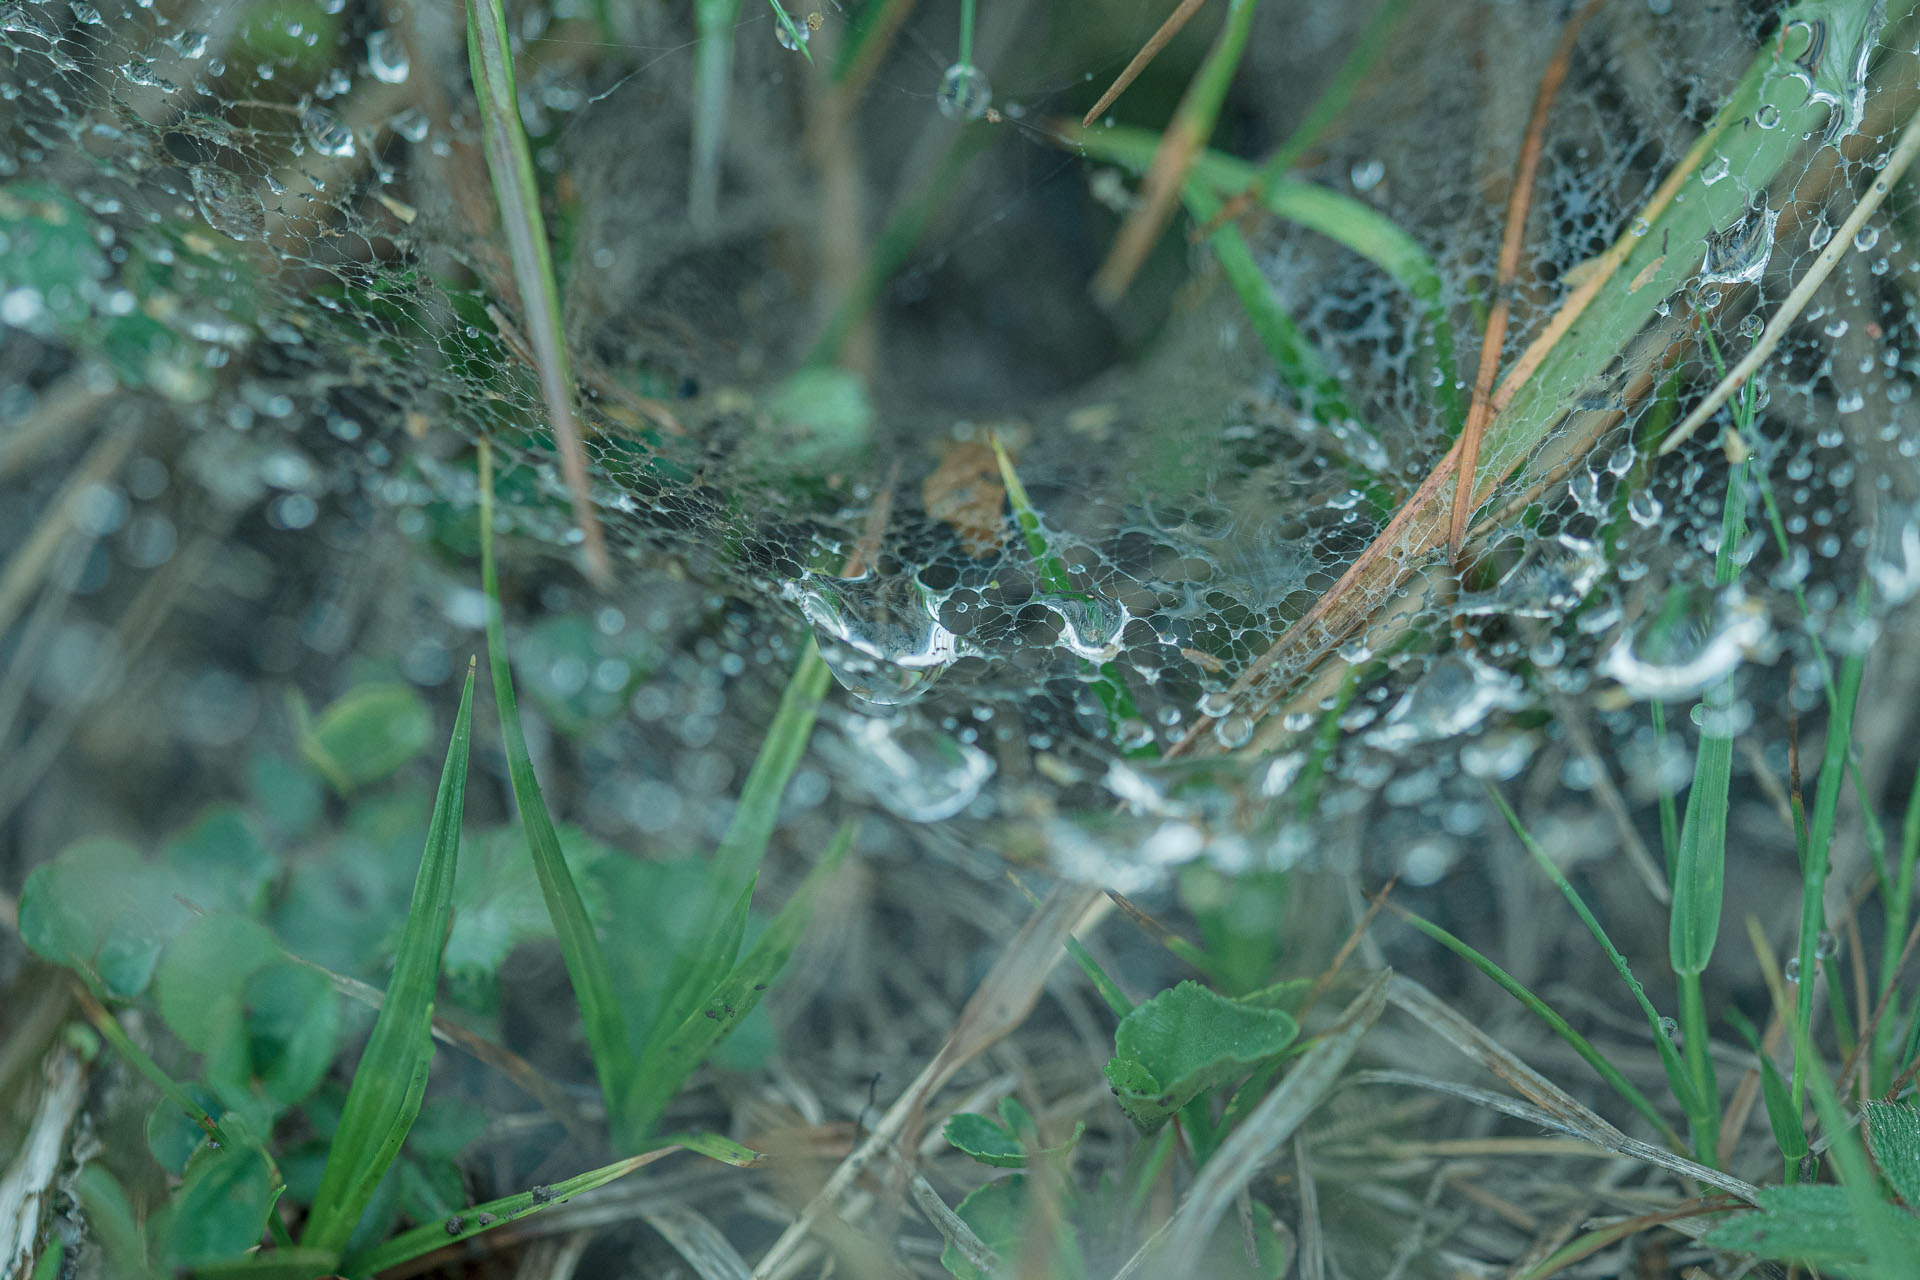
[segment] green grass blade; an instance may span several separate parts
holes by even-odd
[[[1788,1086],[1769,1055],[1765,1051],[1759,1033],[1750,1020],[1736,1008],[1728,1007],[1725,1016],[1747,1041],[1760,1064],[1763,1099],[1777,1148],[1791,1168],[1808,1153],[1808,1144],[1800,1113],[1792,1107]]]
[[[505,639],[494,547],[494,495],[491,448],[484,440],[479,445],[480,525],[483,589],[487,600],[486,629],[490,668],[503,746],[507,756],[512,788],[539,886],[582,1014],[585,1034],[604,1100],[619,1130],[616,1102],[625,1094],[635,1061],[608,961],[566,861],[532,764],[513,687]]]
[[[811,32],[799,28],[779,0],[769,0],[775,14],[776,21],[792,43],[790,48],[800,53],[810,64],[814,59],[808,43]]]
[[[712,1133],[668,1136],[654,1141],[647,1150],[549,1186],[492,1200],[466,1209],[447,1219],[424,1224],[347,1259],[340,1271],[350,1277],[367,1276],[418,1258],[435,1250],[518,1220],[612,1182],[681,1148],[744,1168],[758,1161],[760,1154]]]
[[[604,579],[610,572],[600,522],[589,497],[585,455],[573,404],[574,384],[564,333],[560,302],[531,151],[520,112],[502,0],[471,0],[467,5],[467,32],[470,72],[479,103],[484,151],[534,361],[562,470],[570,493],[573,518],[582,531],[584,556],[592,573]]]
[[[1265,208],[1276,216],[1327,237],[1383,270],[1406,290],[1434,334],[1435,360],[1445,373],[1440,390],[1452,423],[1463,419],[1454,376],[1453,336],[1443,303],[1444,281],[1435,262],[1417,241],[1369,205],[1314,183],[1282,178],[1269,185],[1261,199]],[[1260,182],[1259,170],[1241,159],[1208,149],[1196,158],[1185,193],[1189,208],[1204,226],[1220,209],[1218,196],[1238,193]],[[1140,172],[1149,164],[1159,136],[1134,127],[1071,130],[1066,136],[1088,156]],[[1203,202],[1194,204],[1196,187]]]
[[[1804,1104],[1805,1070],[1811,1054],[1811,1025],[1813,990],[1815,983],[1817,938],[1824,925],[1824,896],[1839,795],[1851,748],[1852,722],[1861,682],[1866,653],[1857,651],[1844,657],[1836,681],[1834,710],[1830,718],[1808,834],[1807,852],[1802,868],[1803,892],[1797,974],[1795,1049],[1792,1076],[1794,1105]],[[1863,613],[1868,599],[1863,590],[1859,603]]]
[[[1917,766],[1903,820],[1899,861],[1892,888],[1884,897],[1886,918],[1878,994],[1883,999],[1895,981],[1899,956],[1909,929],[1916,865],[1920,858],[1920,766]],[[1891,1053],[1898,1026],[1898,1002],[1891,1002],[1876,1039],[1872,1091],[1882,1094],[1889,1085],[1894,1067]]]
[[[1069,936],[1064,947],[1091,982],[1104,1001],[1117,1018],[1125,1018],[1134,1008],[1133,1003],[1079,941]]]
[[[697,223],[710,221],[717,213],[722,160],[727,124],[734,30],[741,0],[696,0],[695,11],[698,34],[694,76],[694,99],[688,205],[690,219]]]
[[[1663,789],[1659,798],[1659,816],[1668,883],[1672,883],[1675,874],[1679,843],[1679,830],[1676,804],[1673,792]],[[1649,712],[1656,743],[1656,758],[1663,758],[1667,734],[1665,705],[1656,699],[1649,704]]]
[[[1601,1076],[1619,1096],[1644,1117],[1669,1144],[1677,1148],[1681,1145],[1679,1138],[1649,1099],[1585,1038],[1551,1007],[1516,980],[1496,963],[1440,926],[1408,910],[1389,903],[1392,910],[1414,927],[1472,965],[1513,997],[1549,1027]]]
[[[1699,1107],[1695,1100],[1690,1077],[1680,1060],[1657,1012],[1625,959],[1569,881],[1534,840],[1497,788],[1488,782],[1486,791],[1534,860],[1555,884],[1607,955],[1616,971],[1626,983],[1646,1018],[1670,1085],[1691,1121],[1698,1117]]]
[[[780,800],[804,752],[832,678],[813,641],[807,641],[746,780],[739,801],[712,862],[708,878],[707,915],[690,948],[677,958],[666,1001],[648,1039],[653,1040],[681,1023],[733,965],[744,925],[742,894],[750,895],[777,820]]]
[[[756,1005],[786,964],[808,925],[821,890],[848,853],[854,835],[850,824],[842,827],[821,859],[750,950],[724,977],[705,991],[704,998],[671,1032],[653,1037],[642,1056],[631,1093],[624,1108],[630,1123],[642,1132],[654,1125],[686,1078]]]
[[[76,981],[74,991],[90,1023],[127,1063],[157,1088],[166,1099],[191,1119],[214,1143],[224,1146],[228,1144],[227,1136],[216,1122],[164,1069],[131,1039],[113,1016],[81,982]]]
[[[432,1055],[431,1020],[442,949],[450,918],[471,735],[471,708],[475,671],[470,665],[433,810],[429,831],[385,1000],[355,1073],[300,1243],[337,1255],[346,1243],[417,1115]]]

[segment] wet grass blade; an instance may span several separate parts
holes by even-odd
[[[647,1150],[608,1165],[541,1188],[474,1205],[446,1219],[424,1224],[347,1259],[340,1271],[351,1278],[371,1275],[423,1256],[438,1249],[519,1220],[614,1181],[638,1169],[684,1149],[742,1168],[757,1163],[760,1154],[714,1134],[687,1134],[658,1139]]]
[[[1808,835],[1807,855],[1802,870],[1803,893],[1798,958],[1795,967],[1798,978],[1795,1008],[1792,1092],[1796,1108],[1804,1103],[1807,1066],[1812,1055],[1811,1036],[1812,1004],[1816,973],[1818,936],[1824,925],[1824,896],[1839,795],[1851,748],[1852,726],[1866,654],[1858,650],[1844,656],[1836,679],[1834,708],[1830,717]],[[1863,620],[1869,598],[1864,587],[1858,601]]]
[[[783,969],[811,919],[821,889],[837,869],[851,847],[852,826],[843,826],[817,865],[740,962],[705,991],[704,997],[670,1032],[654,1034],[641,1057],[630,1093],[622,1108],[635,1131],[644,1132],[654,1125],[686,1078],[756,1005]]]
[[[1534,1014],[1596,1071],[1620,1096],[1649,1122],[1665,1141],[1678,1148],[1681,1140],[1648,1098],[1587,1040],[1568,1024],[1563,1017],[1494,962],[1440,926],[1396,904],[1388,903],[1389,908],[1415,928],[1471,964]]]
[[[1189,169],[1213,132],[1230,83],[1245,51],[1257,0],[1235,0],[1228,7],[1221,30],[1159,140],[1142,185],[1139,202],[1122,225],[1107,258],[1090,285],[1095,299],[1110,307],[1119,301],[1169,222],[1186,183]]]
[[[1384,215],[1358,200],[1310,182],[1282,178],[1268,185],[1260,203],[1271,214],[1329,238],[1382,269],[1405,289],[1433,334],[1434,361],[1444,374],[1435,397],[1446,413],[1450,431],[1457,431],[1463,416],[1455,383],[1453,336],[1443,302],[1444,283],[1435,262],[1421,245]],[[1248,162],[1210,149],[1196,156],[1184,193],[1189,208],[1204,227],[1224,211],[1217,197],[1258,184],[1259,172]],[[1090,157],[1140,172],[1151,162],[1158,137],[1139,128],[1069,130],[1063,138]],[[1209,229],[1208,238],[1218,252],[1224,241],[1215,238],[1231,224],[1225,221]],[[1271,286],[1260,276],[1262,294],[1271,295]],[[1235,281],[1236,291],[1246,298],[1246,287]],[[1232,271],[1223,258],[1223,270]]]
[[[526,327],[563,472],[571,497],[573,518],[581,529],[588,570],[603,583],[611,575],[601,524],[591,500],[580,429],[573,408],[574,385],[562,324],[560,304],[529,143],[521,119],[502,0],[471,0],[467,7],[467,32],[471,74],[480,108],[484,148]]]
[[[805,646],[751,768],[731,820],[710,865],[705,899],[707,915],[690,948],[677,958],[665,1002],[648,1038],[651,1043],[683,1021],[734,965],[745,924],[745,910],[776,823],[780,801],[810,739],[821,704],[831,683],[831,673],[811,640]]]
[[[537,879],[582,1015],[587,1043],[616,1136],[623,1145],[641,1135],[626,1133],[616,1108],[629,1086],[635,1063],[622,1008],[615,991],[609,964],[566,861],[532,764],[513,687],[505,637],[494,547],[494,495],[491,448],[484,439],[479,446],[480,534],[490,672],[513,793]]]
[[[1497,788],[1487,784],[1487,793],[1534,860],[1554,883],[1607,955],[1615,970],[1626,983],[1647,1020],[1652,1037],[1674,1094],[1698,1132],[1705,1121],[1700,1115],[1701,1105],[1695,1097],[1690,1077],[1663,1026],[1662,1021],[1627,962],[1570,882],[1536,842]]]
[[[393,1162],[419,1110],[432,1055],[431,1018],[443,946],[450,920],[471,736],[471,706],[475,672],[470,664],[431,818],[427,839],[385,1000],[355,1072],[300,1244],[337,1255],[346,1245],[376,1187]]]

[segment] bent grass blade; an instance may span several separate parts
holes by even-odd
[[[836,871],[851,847],[853,828],[845,824],[800,887],[777,914],[751,950],[721,980],[707,988],[704,998],[668,1033],[657,1027],[639,1062],[631,1092],[623,1104],[623,1111],[637,1131],[644,1132],[653,1126],[689,1074],[750,1013],[785,966],[810,921],[821,889]]]
[[[470,664],[394,968],[384,1002],[354,1075],[300,1244],[336,1255],[344,1248],[382,1177],[394,1160],[420,1108],[432,1055],[431,1020],[442,949],[450,920],[471,737],[471,707],[475,670]]]
[[[503,746],[507,756],[512,789],[540,889],[581,1011],[589,1049],[618,1142],[625,1147],[643,1135],[629,1131],[616,1107],[629,1088],[636,1062],[606,956],[566,861],[531,760],[515,696],[507,652],[494,547],[494,492],[491,447],[484,439],[479,444],[480,534],[489,662]]]

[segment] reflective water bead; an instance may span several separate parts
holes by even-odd
[[[942,78],[936,100],[940,112],[949,119],[959,121],[975,120],[984,116],[991,102],[991,88],[988,79],[978,67],[967,63],[956,63],[948,67]]]

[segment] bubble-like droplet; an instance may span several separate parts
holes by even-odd
[[[993,759],[978,748],[946,735],[911,714],[897,721],[849,715],[842,727],[850,748],[849,771],[885,808],[910,821],[928,823],[950,818],[970,804],[996,769]]]
[[[1761,279],[1770,258],[1779,211],[1770,209],[1763,199],[1739,220],[1709,237],[1700,277],[1702,283],[1751,283]]]
[[[341,158],[351,157],[356,153],[353,133],[332,111],[318,107],[310,107],[302,113],[302,123],[307,139],[317,152],[323,155]]]
[[[1712,186],[1727,177],[1730,170],[1730,164],[1726,156],[1717,156],[1701,169],[1701,180],[1705,185]]]
[[[1839,945],[1836,935],[1830,931],[1822,930],[1816,935],[1815,950],[1816,958],[1823,959],[1831,958],[1837,953]]]
[[[1755,114],[1755,122],[1761,129],[1769,130],[1779,126],[1780,114],[1778,108],[1770,103],[1762,105]]]
[[[1662,1017],[1659,1021],[1659,1029],[1662,1036],[1669,1041],[1677,1041],[1679,1037],[1679,1023],[1672,1017]]]
[[[1787,982],[1797,984],[1800,980],[1801,968],[1798,956],[1787,959],[1782,973]]]
[[[262,239],[265,233],[265,211],[263,202],[231,175],[210,167],[198,166],[190,170],[190,179],[197,206],[210,226],[235,240],[244,241]]]
[[[941,80],[936,100],[940,112],[949,119],[959,121],[975,120],[985,115],[991,102],[991,86],[985,74],[976,66],[965,63],[956,63],[948,67]]]
[[[1350,172],[1350,179],[1355,190],[1363,192],[1368,191],[1379,185],[1385,175],[1385,164],[1376,158],[1354,164]]]
[[[775,33],[777,41],[782,47],[791,51],[799,51],[808,41],[810,32],[807,26],[795,22],[783,11],[775,17]]]
[[[366,43],[367,66],[376,79],[388,84],[403,84],[410,75],[410,59],[404,43],[391,31],[379,30],[369,34]]]

